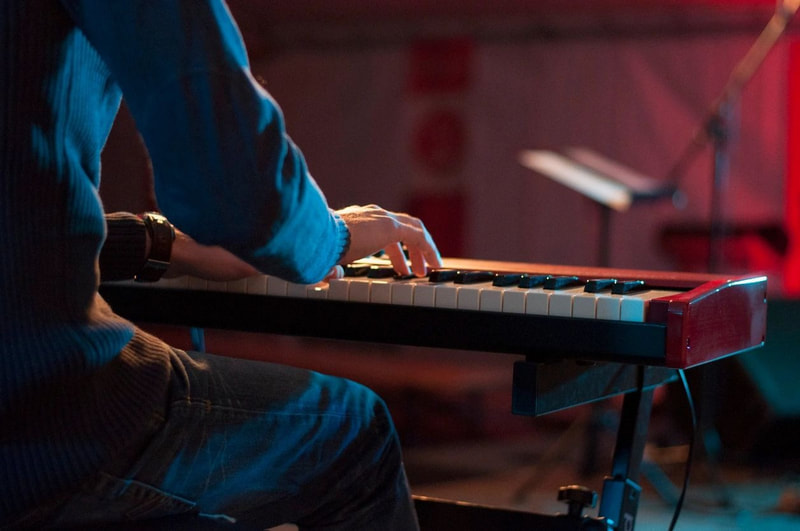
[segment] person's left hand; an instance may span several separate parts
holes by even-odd
[[[200,244],[187,235],[175,228],[176,237],[173,243],[169,267],[163,276],[170,278],[186,275],[216,281],[236,280],[252,276],[258,275],[259,271],[230,252],[219,246],[209,246]]]

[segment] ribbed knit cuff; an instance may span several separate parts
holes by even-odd
[[[344,221],[335,211],[331,210],[331,212],[336,222],[337,232],[339,236],[340,246],[340,250],[336,264],[340,264],[345,255],[348,253],[351,243],[351,235],[349,229]]]
[[[132,279],[144,266],[146,259],[146,228],[143,221],[134,214],[123,212],[119,212],[106,215],[107,234],[99,257],[101,280],[104,281]]]

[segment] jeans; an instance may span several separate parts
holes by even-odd
[[[284,366],[175,350],[173,358],[174,374],[165,423],[133,461],[114,463],[58,510],[53,525],[72,526],[127,520],[140,521],[184,514],[188,529],[200,529],[214,523],[215,528],[262,529],[291,521],[302,530],[416,530],[418,526],[403,466],[398,438],[384,402],[366,387],[351,381]]]

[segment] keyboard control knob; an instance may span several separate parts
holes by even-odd
[[[559,488],[558,496],[558,500],[566,502],[568,506],[568,515],[576,517],[582,517],[584,508],[594,508],[597,502],[597,493],[584,486],[576,485],[567,485]]]

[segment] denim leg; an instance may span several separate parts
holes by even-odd
[[[122,500],[128,491],[141,503],[143,488],[150,492],[145,502],[125,508],[123,518],[148,518],[170,512],[167,508],[179,506],[221,523],[235,523],[236,529],[262,529],[286,522],[296,523],[302,530],[418,530],[403,465],[398,438],[384,402],[371,391],[352,381],[279,365],[177,351],[174,358],[175,376],[167,421],[129,472],[120,475],[113,495]],[[154,494],[163,502],[153,502]]]

